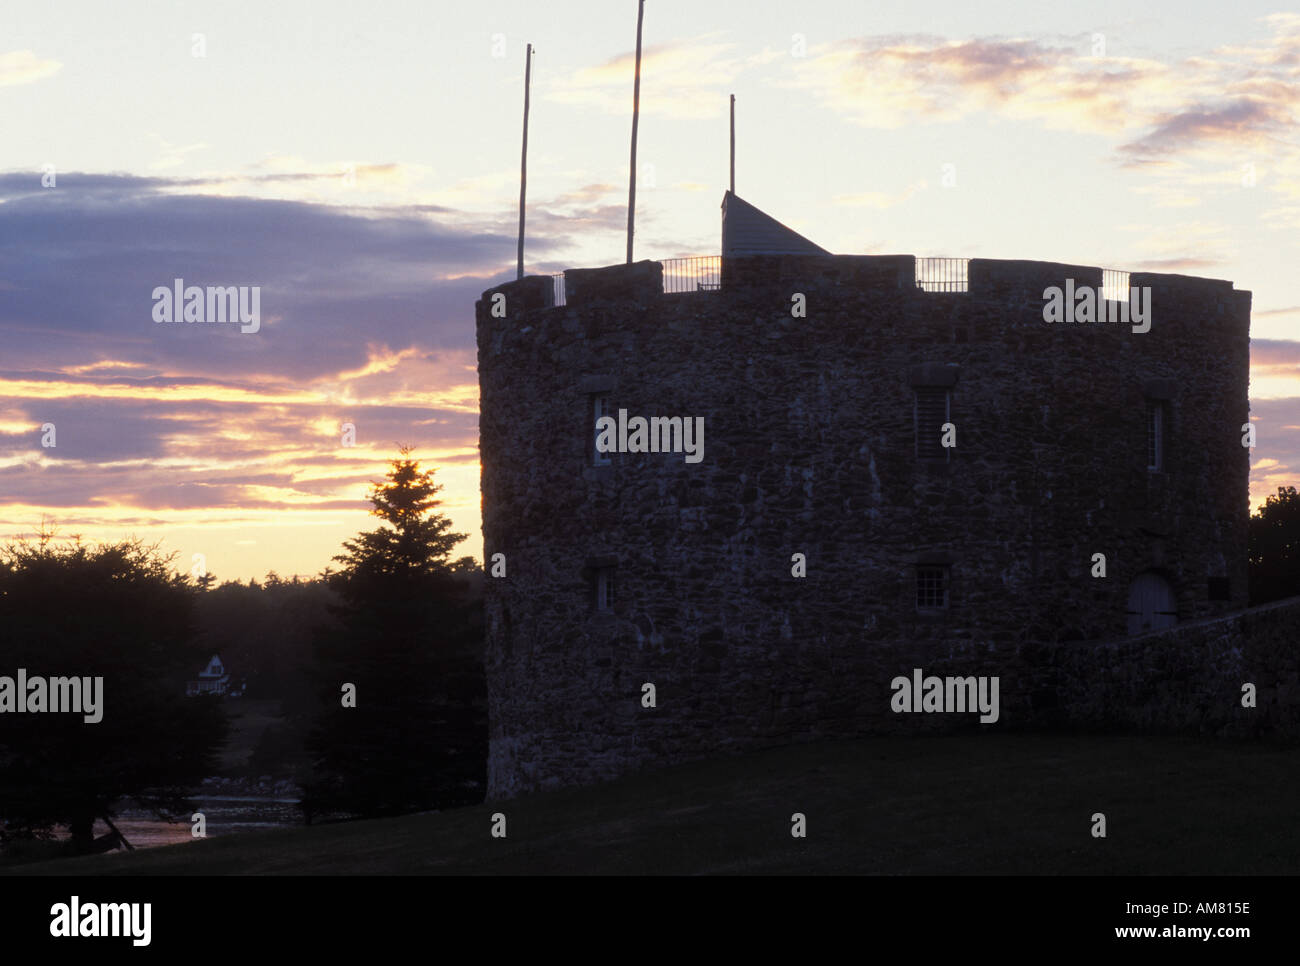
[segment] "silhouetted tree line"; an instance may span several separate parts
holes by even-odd
[[[57,825],[70,827],[73,851],[93,851],[96,818],[110,823],[124,803],[186,820],[195,806],[189,795],[214,770],[228,730],[223,701],[213,696],[187,696],[185,686],[216,652],[247,685],[247,698],[278,698],[298,726],[277,734],[306,734],[311,770],[302,804],[307,818],[381,815],[467,804],[483,800],[487,746],[486,691],[482,662],[482,576],[472,558],[451,559],[451,550],[464,539],[437,510],[439,487],[403,447],[384,481],[374,485],[370,498],[383,525],[348,542],[320,578],[217,583],[211,574],[200,579],[176,571],[175,558],[134,539],[92,548],[77,540],[59,542],[49,530],[0,548],[0,677],[24,668],[33,676],[103,677],[103,721],[88,725],[79,714],[0,713],[0,844],[51,837]],[[355,700],[342,701],[345,684]]]
[[[1295,486],[1279,487],[1276,494],[1268,496],[1264,504],[1249,520],[1249,570],[1250,604],[1255,605],[1300,595],[1300,497]]]
[[[312,663],[315,637],[338,622],[332,610],[339,600],[323,579],[283,579],[271,571],[261,583],[255,578],[246,583],[226,581],[198,597],[197,612],[200,638],[209,654],[220,654],[233,675],[246,683],[246,696],[251,699],[282,699],[286,713],[302,713],[308,706],[312,693],[310,681],[302,671]]]
[[[0,553],[0,674],[16,682],[20,668],[29,677],[79,679],[79,704],[95,701],[100,721],[88,724],[83,713],[49,712],[51,695],[9,687],[9,699],[24,702],[23,713],[10,706],[0,717],[0,841],[49,838],[55,825],[67,825],[75,851],[92,851],[96,819],[111,822],[122,799],[164,816],[189,813],[188,791],[212,771],[226,722],[216,699],[185,697],[185,683],[205,661],[194,618],[199,583],[171,568],[173,558],[134,539],[93,549],[76,540],[63,544],[44,528],[35,540],[8,544]],[[102,677],[102,687],[82,687]]]

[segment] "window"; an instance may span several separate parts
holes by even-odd
[[[915,409],[916,455],[918,459],[948,460],[949,448],[942,446],[943,425],[950,421],[950,392],[947,387],[929,386],[916,386],[915,391]]]
[[[1165,401],[1147,399],[1147,466],[1150,471],[1163,471],[1165,467],[1165,446],[1167,423],[1167,407]]]
[[[939,610],[948,608],[949,567],[942,565],[918,565],[916,569],[916,605],[918,610]]]
[[[593,583],[593,602],[596,612],[612,612],[616,598],[615,595],[616,581],[613,567],[601,567],[595,571]]]
[[[1231,600],[1230,584],[1230,579],[1226,577],[1208,577],[1208,599],[1211,601],[1227,601]]]
[[[600,435],[599,420],[605,416],[613,416],[609,395],[601,393],[591,394],[592,422],[592,453],[594,466],[607,466],[612,463],[608,452],[601,452],[595,444]]]

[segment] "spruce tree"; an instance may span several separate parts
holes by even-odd
[[[481,667],[472,667],[474,617],[468,575],[474,568],[472,557],[451,561],[451,552],[467,535],[452,531],[450,522],[438,509],[440,487],[403,446],[383,481],[373,484],[369,497],[382,526],[344,542],[344,552],[333,558],[339,566],[322,575],[340,598],[337,629],[324,633],[316,649],[321,708],[308,743],[315,774],[305,790],[303,806],[309,820],[316,814],[387,815],[467,803],[466,787],[483,768],[486,737],[465,691],[466,675],[481,678]],[[355,707],[344,707],[344,686],[355,687]]]

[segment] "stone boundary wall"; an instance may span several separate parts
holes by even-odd
[[[1103,643],[1085,642],[1051,646],[1047,655],[1063,714],[1038,714],[1037,720],[1071,724],[1091,729],[1133,730],[1210,736],[1300,738],[1300,601],[1298,597],[1141,636]],[[1242,708],[1242,684],[1253,683],[1257,689],[1255,709]]]

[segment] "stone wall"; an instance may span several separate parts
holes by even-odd
[[[722,291],[663,295],[657,262],[569,273],[566,306],[549,307],[550,278],[527,278],[484,293],[478,309],[484,555],[504,554],[507,576],[488,580],[489,795],[499,798],[535,788],[607,779],[637,768],[786,741],[938,726],[952,715],[893,715],[889,681],[912,670],[1008,676],[1027,683],[1002,699],[1010,711],[1066,705],[1079,693],[1024,674],[1025,656],[1068,642],[1115,639],[1126,633],[1127,588],[1136,574],[1157,569],[1172,583],[1183,622],[1220,615],[1245,606],[1248,451],[1239,444],[1246,420],[1250,295],[1223,282],[1167,276],[1132,276],[1152,288],[1152,329],[1044,323],[1042,291],[1049,284],[1100,282],[1099,269],[1032,262],[971,261],[968,293],[917,291],[911,256],[772,256],[724,262]],[[688,465],[680,454],[611,454],[609,466],[593,465],[591,396],[598,392],[631,415],[705,417],[704,460]],[[913,385],[934,379],[949,381],[957,446],[943,462],[916,459]],[[1166,471],[1147,470],[1145,397],[1156,390],[1169,401],[1171,421]],[[929,561],[951,568],[950,606],[940,614],[917,612],[914,568]],[[593,609],[593,575],[613,564],[617,591],[611,613]],[[1227,578],[1228,599],[1210,600],[1209,579]],[[1090,577],[1092,554],[1108,560],[1105,579]],[[807,577],[791,576],[793,553],[806,554]],[[645,682],[656,685],[657,707],[640,705]],[[791,317],[795,292],[806,296],[807,317]]]
[[[1220,618],[1205,620],[1163,631],[1100,644],[1086,642],[1050,647],[1046,663],[1062,698],[1060,721],[1093,729],[1108,728],[1214,736],[1300,738],[1300,598],[1294,598]],[[1248,683],[1256,685],[1256,708],[1242,707],[1242,685]]]

